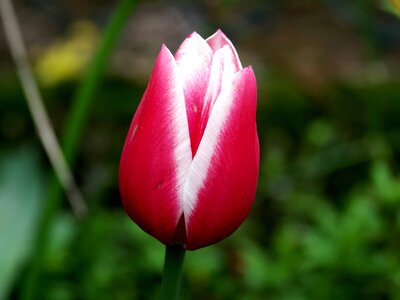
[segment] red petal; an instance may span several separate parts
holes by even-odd
[[[204,135],[190,169],[184,192],[184,198],[183,207],[187,232],[187,248],[191,250],[206,246],[222,239],[234,232],[243,221],[249,212],[255,195],[258,175],[259,159],[259,147],[256,126],[256,83],[253,71],[249,66],[236,74],[231,85],[225,85],[212,110]]]
[[[175,60],[167,48],[163,45],[157,59],[146,91],[130,126],[121,158],[119,174],[120,191],[124,207],[129,216],[144,230],[166,244],[172,243],[178,221],[182,214],[182,193],[184,184],[191,161],[191,153],[188,126],[182,84],[179,77]]]

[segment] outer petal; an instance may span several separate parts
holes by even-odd
[[[252,68],[248,67],[236,74],[231,85],[225,85],[212,110],[204,135],[190,169],[187,182],[185,186],[183,208],[185,217],[187,233],[187,248],[193,250],[216,242],[231,234],[243,221],[250,210],[255,194],[258,175],[259,157],[259,146],[256,128],[256,82]]]
[[[192,155],[194,156],[201,138],[198,134],[198,125],[202,110],[204,100],[210,75],[210,69],[213,51],[204,39],[194,31],[180,46],[175,56],[183,81],[183,85],[187,112],[192,150]]]
[[[177,224],[182,214],[182,193],[191,161],[190,140],[182,85],[174,58],[167,48],[163,45],[159,54],[146,91],[131,124],[121,158],[119,174],[120,191],[124,207],[131,218],[144,230],[166,244],[173,242]]]

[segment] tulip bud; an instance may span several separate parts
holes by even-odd
[[[187,250],[194,250],[214,243],[226,237],[235,231],[244,220],[250,211],[256,191],[259,165],[259,146],[256,124],[256,108],[257,96],[255,75],[251,67],[242,68],[241,63],[234,47],[228,38],[219,29],[215,34],[205,40],[195,32],[188,36],[173,56],[164,44],[160,50],[146,90],[134,116],[127,136],[120,161],[119,182],[121,196],[124,208],[129,216],[145,231],[167,245],[181,242]]]

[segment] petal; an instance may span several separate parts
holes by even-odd
[[[194,156],[201,137],[198,136],[198,125],[200,118],[204,100],[210,75],[210,69],[213,52],[205,40],[194,31],[181,45],[175,54],[175,58],[181,75],[183,80],[183,86],[190,133],[190,138],[192,142],[192,156]]]
[[[243,221],[249,212],[255,195],[258,175],[259,157],[259,146],[256,128],[256,82],[252,68],[248,67],[236,74],[231,85],[226,85],[222,90],[212,110],[204,135],[190,169],[184,191],[183,208],[187,232],[187,249],[192,250],[217,242],[234,232]]]
[[[232,75],[238,71],[236,67],[232,62],[231,57],[232,59],[231,49],[226,45],[216,51],[212,57],[211,67],[202,69],[194,67],[192,74],[198,73],[197,78],[203,78],[201,84],[196,84],[200,80],[186,80],[186,87],[188,87],[188,91],[185,95],[188,115],[191,141],[192,156],[195,156],[209,118],[210,113],[219,94],[223,85],[227,82],[231,85]],[[189,69],[193,64],[188,61]],[[191,110],[192,104],[195,109]],[[189,76],[184,76],[187,78],[192,78]]]
[[[235,48],[232,43],[220,29],[213,34],[213,35],[206,39],[206,41],[210,46],[214,52],[223,47],[227,45],[229,47],[230,51],[231,62],[236,66],[237,70],[241,70],[242,66],[238,55]]]
[[[200,35],[194,32],[188,36],[183,42],[178,49],[175,55],[175,59],[178,65],[182,65],[182,62],[186,63],[187,62],[193,63],[192,59],[198,57],[202,57],[200,56],[212,54],[213,51],[209,45]]]
[[[148,86],[131,124],[125,143],[120,163],[119,178],[121,195],[124,207],[131,218],[144,230],[166,244],[173,242],[177,224],[182,214],[182,201],[183,187],[186,180],[191,160],[190,140],[182,85],[175,60],[167,48],[163,44],[157,59]]]
[[[194,148],[196,151],[203,136],[205,128],[206,128],[210,114],[223,86],[224,85],[232,83],[232,75],[236,72],[235,68],[231,63],[229,59],[230,53],[229,47],[225,46],[223,48],[219,49],[214,53],[211,68],[210,76],[207,88],[207,91],[204,100],[196,136],[198,140],[192,140],[192,149]]]

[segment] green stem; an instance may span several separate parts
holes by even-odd
[[[78,147],[87,119],[94,96],[99,84],[102,75],[114,46],[125,24],[133,10],[136,0],[121,0],[112,16],[110,21],[104,32],[103,37],[97,51],[87,72],[75,95],[70,113],[66,123],[65,130],[62,140],[62,148],[67,161],[70,165],[74,164]],[[20,299],[26,300],[37,299],[36,295],[43,266],[44,260],[48,246],[51,226],[60,207],[62,196],[62,190],[56,177],[52,175],[49,185],[49,189],[48,196],[43,208],[41,217],[39,221],[32,257],[31,265],[21,291]]]
[[[68,125],[62,140],[62,144],[65,155],[69,161],[73,160],[76,150],[78,142],[82,133],[83,128],[86,123],[89,109],[94,97],[93,97],[99,85],[100,80],[109,58],[112,51],[128,18],[133,10],[136,0],[121,0],[113,15],[104,33],[104,36],[86,75],[75,96],[73,106],[67,122]]]
[[[160,300],[174,300],[178,299],[179,294],[182,275],[183,264],[185,253],[185,251],[182,245],[174,245],[170,246],[167,246],[166,249],[163,276],[161,288]]]

